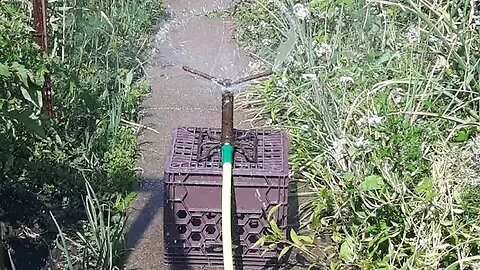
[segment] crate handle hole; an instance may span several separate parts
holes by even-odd
[[[187,212],[184,210],[180,210],[176,212],[178,213],[176,214],[178,218],[183,219],[187,217]]]

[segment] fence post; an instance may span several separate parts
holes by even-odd
[[[36,42],[40,47],[44,54],[48,54],[48,42],[47,19],[47,4],[46,0],[33,0],[33,14],[35,34],[34,38]],[[45,74],[45,81],[42,90],[42,102],[43,100],[42,112],[48,117],[53,116],[52,104],[51,81],[49,74]]]

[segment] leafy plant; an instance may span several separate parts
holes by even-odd
[[[276,67],[277,76],[241,95],[254,120],[261,120],[265,125],[284,128],[289,134],[293,145],[290,158],[293,177],[300,187],[294,194],[302,198],[300,229],[283,233],[270,223],[271,231],[257,243],[274,248],[281,244],[285,245],[282,256],[293,250],[306,255],[311,267],[327,266],[333,269],[468,269],[478,261],[479,221],[473,199],[478,183],[473,163],[478,149],[476,133],[478,122],[478,69],[479,50],[476,41],[480,37],[477,24],[478,6],[472,2],[453,3],[446,1],[350,1],[316,0],[296,2],[287,0],[259,1],[238,4],[236,9],[239,22],[239,39],[247,50],[258,54],[266,68]],[[319,241],[300,242],[301,236],[307,240],[325,237],[331,240],[326,247]],[[264,36],[271,40],[265,47]]]

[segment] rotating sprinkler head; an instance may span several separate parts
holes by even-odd
[[[241,136],[235,138],[233,115],[234,109],[234,99],[233,92],[227,89],[222,92],[222,116],[221,137],[218,138],[209,133],[207,135],[207,140],[203,142],[203,137],[201,136],[201,142],[198,151],[198,161],[206,160],[212,156],[214,152],[220,149],[222,145],[227,144],[234,146],[235,150],[244,155],[249,162],[257,162],[257,139],[254,133],[248,132]],[[233,81],[230,79],[219,79],[213,76],[191,68],[187,66],[182,66],[183,70],[216,83],[226,88],[243,83],[265,77],[269,76],[273,74],[271,71],[264,72],[246,77]],[[206,155],[201,155],[202,147],[209,144],[212,148],[208,151]],[[253,154],[248,154],[247,148],[253,149]]]

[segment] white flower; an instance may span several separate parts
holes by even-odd
[[[374,115],[370,117],[363,116],[358,120],[356,122],[357,125],[362,126],[366,124],[373,126],[381,124],[383,122],[384,118],[376,115]]]
[[[270,46],[272,42],[270,39],[263,39],[262,42],[263,46]]]
[[[480,178],[470,178],[472,179],[468,179],[470,180],[468,181],[470,185],[476,186],[480,186]],[[480,270],[480,264],[479,262],[478,269]],[[477,269],[476,267],[475,269]]]
[[[372,116],[367,119],[367,123],[370,125],[374,126],[375,125],[381,124],[383,121],[384,120],[383,117],[377,116],[378,115],[374,115]]]
[[[333,51],[332,46],[328,44],[323,42],[324,43],[319,44],[316,48],[315,52],[318,57],[321,57],[325,55],[331,54]]]
[[[355,139],[354,145],[359,148],[362,148],[367,146],[371,143],[366,139],[363,137],[365,136],[361,136],[361,137]]]
[[[472,270],[480,270],[480,262],[476,262],[471,264]]]
[[[300,3],[294,4],[293,11],[295,15],[299,20],[303,20],[308,19],[310,15],[310,11],[304,5]]]
[[[472,24],[474,28],[479,27],[480,27],[480,14],[479,16],[475,16],[473,17],[474,19],[472,23]],[[478,264],[480,265],[480,263]],[[479,267],[480,270],[480,266]]]
[[[269,25],[268,24],[267,22],[262,20],[259,25],[260,25],[261,28],[265,28]]]
[[[276,85],[279,87],[283,88],[287,88],[288,86],[288,78],[284,77],[283,77],[278,81],[277,81]]]
[[[316,74],[303,74],[302,77],[304,80],[313,81],[317,81],[318,79]]]
[[[397,105],[401,102],[403,98],[406,94],[404,90],[401,88],[397,88],[390,92],[389,98],[393,101],[392,102]]]
[[[297,50],[298,54],[304,54],[305,53],[305,49],[303,45],[297,45]]]
[[[339,81],[342,83],[347,84],[352,83],[353,85],[354,81],[353,78],[349,76],[344,76],[340,77]]]
[[[305,125],[307,124],[300,126],[300,130],[301,129],[305,131],[309,130],[309,125]]]
[[[345,147],[346,143],[347,145],[347,140],[344,138],[338,138],[332,142],[332,148],[335,152],[340,153],[344,151]]]
[[[415,26],[412,26],[408,27],[406,35],[410,43],[416,43],[420,41],[420,36],[421,34],[420,29]]]
[[[440,55],[439,55],[436,60],[434,68],[436,70],[440,70],[449,66],[449,63],[446,58]]]
[[[253,32],[255,31],[256,27],[253,25],[249,25],[247,28],[248,31]]]
[[[429,42],[435,44],[440,41],[439,40],[436,36],[431,35],[429,38]]]
[[[273,122],[273,120],[269,118],[266,120],[266,125],[271,125]]]
[[[294,66],[295,67],[300,67],[301,65],[302,64],[298,61],[296,59],[293,55],[289,55],[288,59],[288,63]]]

